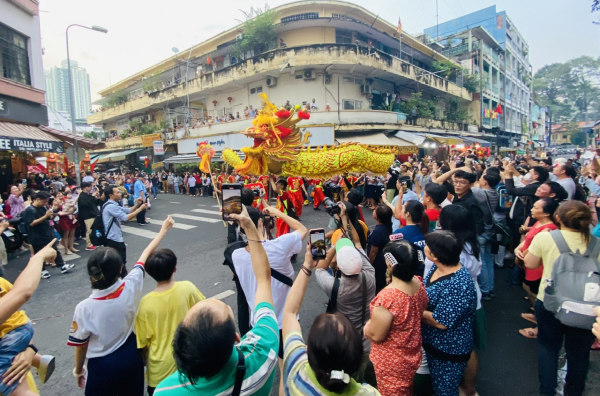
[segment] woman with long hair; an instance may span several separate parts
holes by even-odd
[[[529,230],[526,235],[524,241],[520,243],[514,251],[517,264],[523,266],[523,260],[534,237],[539,233],[546,230],[551,231],[559,229],[554,221],[554,214],[559,205],[556,200],[549,198],[540,198],[533,206],[531,210],[531,217],[537,220]],[[543,263],[538,268],[534,269],[525,268],[525,278],[523,282],[523,288],[526,292],[533,307],[537,298],[542,277],[543,269]],[[537,328],[527,328],[519,330],[520,334],[527,338],[537,339]],[[520,314],[524,319],[536,324],[535,314],[531,313]]]
[[[368,256],[371,263],[375,269],[376,289],[376,293],[379,293],[386,285],[386,269],[387,269],[383,255],[383,248],[389,241],[389,237],[392,233],[392,218],[393,212],[389,206],[381,204],[376,206],[375,210],[373,212],[373,218],[378,222],[375,228],[368,237],[367,252]]]
[[[302,335],[302,329],[298,321],[298,314],[312,273],[318,262],[312,258],[311,249],[307,248],[304,262],[289,292],[283,313],[282,331],[284,348],[283,381],[286,395],[292,396],[328,394],[334,393],[341,395],[370,396],[381,395],[378,391],[369,385],[357,383],[351,376],[359,370],[362,361],[363,350],[362,335],[358,333],[350,320],[341,313],[324,313],[315,318],[306,341]]]
[[[394,234],[401,235],[401,238],[407,240],[417,246],[422,251],[424,251],[425,243],[425,235],[429,233],[429,219],[424,206],[420,201],[411,200],[406,202],[402,205],[400,201],[396,203],[396,213],[399,213],[401,222],[404,221],[405,225],[398,229],[394,230]],[[424,270],[424,265],[422,265],[417,272],[417,275],[422,277],[426,274]]]
[[[561,238],[572,252],[586,252],[594,237],[594,243],[600,243],[597,238],[590,235],[590,227],[592,220],[592,212],[584,202],[569,200],[560,204],[554,217],[560,227],[560,231],[542,232],[534,237],[524,258],[526,268],[533,270],[543,265],[542,280],[540,284],[534,308],[538,327],[538,356],[540,391],[540,395],[554,395],[557,384],[557,376],[559,352],[564,342],[565,349],[568,359],[565,389],[565,394],[572,395],[582,395],[585,388],[585,383],[589,367],[590,350],[595,338],[591,330],[573,327],[562,324],[553,313],[544,307],[545,291],[552,276],[554,264],[560,255],[560,251],[554,238]]]
[[[422,281],[415,274],[422,262],[423,256],[417,247],[408,241],[402,240],[389,245],[383,250],[385,263],[391,275],[391,283],[380,292],[370,304],[371,319],[365,325],[364,334],[371,342],[371,349],[370,358],[374,365],[378,389],[383,396],[407,396],[412,395],[412,386],[415,375],[421,363],[422,351],[421,318],[428,304],[428,297]]]

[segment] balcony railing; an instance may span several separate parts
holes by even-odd
[[[358,64],[398,75],[408,79],[419,81],[421,85],[427,86],[439,92],[461,97],[467,99],[471,97],[467,90],[445,79],[432,74],[425,70],[380,51],[349,44],[324,44],[273,50],[235,64],[217,71],[208,73],[179,84],[95,113],[88,117],[88,123],[99,123],[105,121],[113,121],[119,117],[132,112],[142,112],[154,105],[161,105],[171,100],[200,92],[204,90],[223,86],[252,76],[270,72],[281,69],[281,65],[291,64],[299,68],[328,64]]]

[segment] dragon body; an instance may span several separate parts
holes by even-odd
[[[394,146],[378,146],[355,143],[348,143],[329,147],[325,146],[314,149],[303,147],[302,133],[296,124],[305,119],[309,119],[310,115],[304,111],[295,109],[287,110],[282,108],[278,109],[270,102],[265,94],[260,94],[263,107],[252,126],[242,132],[246,136],[254,139],[254,145],[250,147],[245,147],[240,150],[246,155],[244,161],[232,149],[225,149],[221,157],[241,175],[261,175],[270,173],[282,175],[315,178],[323,178],[346,172],[371,172],[375,174],[384,174],[393,162],[399,150]]]

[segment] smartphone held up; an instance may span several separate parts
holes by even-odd
[[[325,259],[326,255],[325,233],[324,229],[312,229],[309,231],[310,245],[311,252],[313,259],[318,260]]]
[[[222,209],[223,220],[227,221],[234,220],[229,216],[232,214],[242,214],[242,208],[241,199],[242,185],[240,184],[223,184],[222,188],[223,198],[223,211]]]

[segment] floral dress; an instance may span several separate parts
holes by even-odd
[[[380,343],[371,343],[370,358],[374,366],[377,380],[377,386],[382,396],[412,395],[412,385],[415,374],[421,363],[422,351],[421,318],[428,304],[428,297],[425,287],[421,281],[419,289],[415,294],[411,296],[393,287],[389,286],[380,291],[370,305],[371,316],[375,307],[381,306],[387,309],[394,317],[386,339]]]

